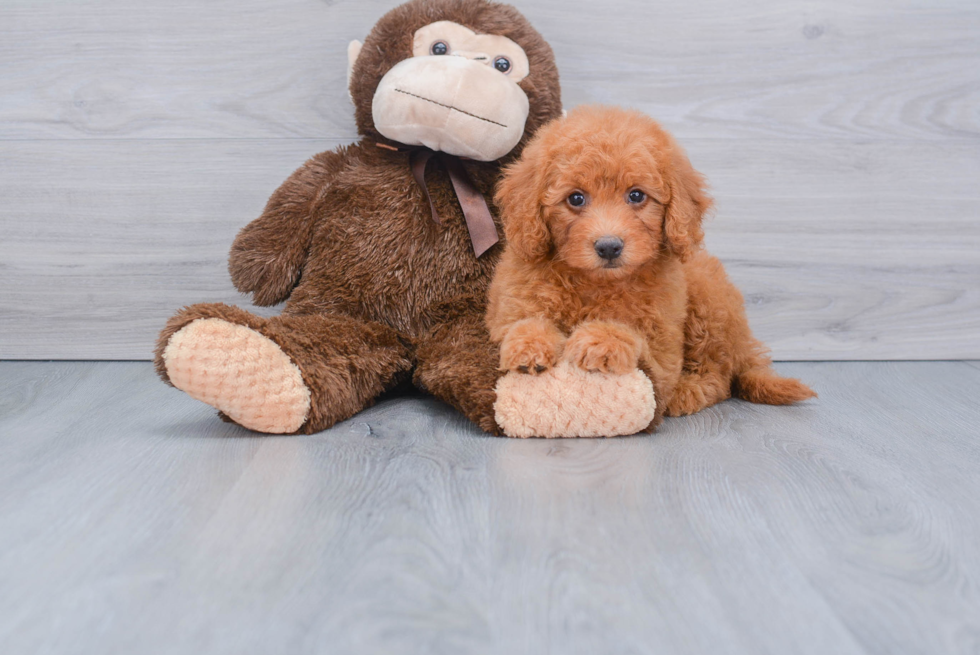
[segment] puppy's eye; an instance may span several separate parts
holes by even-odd
[[[634,189],[629,192],[628,197],[628,202],[634,204],[638,204],[643,202],[646,198],[646,194],[640,190]]]
[[[574,207],[581,207],[585,204],[586,200],[585,196],[583,193],[576,191],[571,194],[567,199],[568,204]]]
[[[449,49],[447,44],[441,41],[437,41],[431,46],[430,51],[432,55],[446,55]]]
[[[506,74],[511,68],[511,62],[505,57],[500,56],[496,58],[493,63],[494,68],[499,71]]]

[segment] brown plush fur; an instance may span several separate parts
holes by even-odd
[[[587,370],[623,374],[639,366],[654,382],[659,408],[674,416],[693,413],[736,394],[755,403],[788,404],[816,395],[799,381],[776,376],[764,346],[750,335],[741,295],[728,279],[719,260],[702,251],[702,217],[711,205],[701,178],[672,138],[649,118],[637,112],[585,106],[543,128],[525,150],[521,160],[508,168],[496,194],[509,241],[491,287],[487,321],[494,341],[500,344],[500,369],[533,374],[543,372],[563,358]],[[608,262],[596,253],[595,242],[602,237],[619,237],[625,245],[619,258]],[[567,200],[574,191],[584,193],[585,205],[576,209]],[[631,190],[641,190],[646,198],[639,202],[628,201]]]
[[[274,193],[261,216],[242,230],[232,246],[229,267],[234,284],[262,306],[287,301],[281,316],[267,320],[226,305],[194,305],[173,317],[161,335],[157,346],[157,370],[167,379],[161,355],[171,335],[197,317],[217,317],[255,329],[276,342],[298,366],[311,393],[311,415],[299,432],[318,432],[366,407],[381,392],[414,372],[414,382],[459,409],[486,431],[500,433],[493,417],[494,386],[498,376],[496,347],[490,343],[483,322],[487,286],[501,249],[498,244],[479,259],[475,258],[462,214],[444,167],[434,160],[425,178],[444,225],[434,225],[427,202],[411,175],[408,154],[380,148],[375,143],[388,143],[374,128],[370,113],[375,87],[389,69],[412,54],[412,34],[420,27],[439,20],[452,20],[478,32],[504,35],[519,44],[530,58],[531,74],[519,83],[529,97],[531,108],[523,140],[503,162],[464,162],[469,175],[497,212],[490,198],[503,164],[514,159],[536,129],[561,114],[559,79],[550,47],[519,13],[510,6],[479,0],[414,0],[387,13],[367,37],[350,84],[361,142],[313,157]]]

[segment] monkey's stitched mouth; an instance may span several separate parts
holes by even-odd
[[[437,105],[492,124],[502,127],[506,129],[507,125],[502,124],[493,120],[473,114],[450,105],[445,104],[395,87],[394,91]]]

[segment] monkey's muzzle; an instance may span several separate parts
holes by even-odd
[[[381,80],[374,95],[372,109],[375,126],[382,135],[402,144],[425,146],[433,150],[481,161],[494,161],[509,153],[522,138],[529,110],[529,101],[523,90],[504,74],[482,63],[456,56],[422,56],[404,60],[392,68]]]

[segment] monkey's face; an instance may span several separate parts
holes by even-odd
[[[449,21],[440,21],[423,26],[414,33],[413,56],[398,63],[383,76],[373,96],[372,111],[374,125],[380,134],[401,144],[425,146],[433,150],[482,161],[494,161],[508,154],[522,139],[529,112],[529,99],[518,83],[529,74],[530,66],[526,53],[517,43],[503,36],[477,33],[462,25]]]

